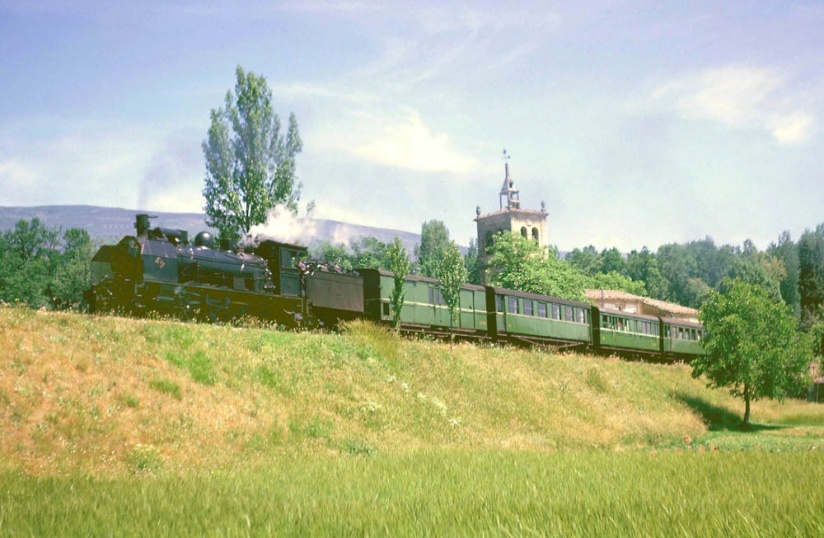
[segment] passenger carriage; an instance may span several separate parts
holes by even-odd
[[[470,336],[485,336],[488,330],[485,291],[483,287],[464,283],[460,291],[459,315],[456,324],[452,327],[449,310],[444,300],[440,282],[436,279],[412,275],[408,275],[404,280],[405,297],[401,315],[401,328],[408,331],[454,332]],[[390,323],[394,320],[390,298],[394,287],[394,275],[389,271],[373,269],[357,269],[363,278],[364,294],[364,313],[366,318],[375,322]]]
[[[591,306],[586,303],[523,292],[492,287],[487,287],[487,309],[489,313],[489,327],[490,335],[498,339],[506,339],[525,342],[553,344],[563,348],[570,347],[588,346],[592,343],[591,322]]]
[[[614,352],[624,354],[660,355],[661,351],[660,331],[661,323],[658,317],[632,313],[622,311],[593,307],[593,322],[594,344],[597,349],[604,352]]]
[[[694,357],[705,354],[702,343],[706,334],[704,328],[700,323],[672,318],[662,318],[662,353],[665,358],[681,359],[688,360]]]

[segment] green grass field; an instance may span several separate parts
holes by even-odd
[[[368,324],[356,324],[343,334],[290,333],[255,327],[242,328],[45,312],[0,306],[0,531],[1,536],[178,535],[562,535],[567,536],[642,535],[821,536],[824,501],[824,406],[800,401],[755,403],[752,428],[740,429],[742,403],[691,378],[687,366],[642,364],[602,358],[515,349],[403,339]]]
[[[523,452],[443,452],[352,458],[277,458],[264,468],[118,478],[3,476],[0,497],[0,535],[75,536],[119,535],[216,536],[274,535],[295,536],[396,536],[400,535],[473,536],[820,536],[824,528],[820,512],[824,502],[820,473],[811,472],[810,466],[822,466],[824,458],[804,453],[722,452],[649,454],[579,451],[553,455]]]

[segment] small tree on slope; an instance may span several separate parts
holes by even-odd
[[[738,280],[725,281],[722,293],[711,291],[699,314],[708,334],[704,342],[707,355],[694,359],[691,364],[695,378],[705,375],[709,386],[715,388],[728,388],[732,395],[745,401],[744,425],[750,424],[750,401],[766,398],[783,400],[786,396],[796,394],[808,383],[807,374],[811,358],[810,347],[806,339],[795,328],[795,319],[785,304],[774,303],[764,289]]]

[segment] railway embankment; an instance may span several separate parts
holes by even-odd
[[[99,475],[251,466],[282,458],[371,457],[428,451],[566,453],[572,451],[625,451],[824,450],[824,406],[799,401],[755,403],[753,410],[754,427],[745,433],[739,429],[742,404],[723,391],[707,389],[702,380],[691,379],[689,366],[647,364],[572,354],[400,338],[390,331],[365,323],[353,323],[341,334],[279,331],[268,327],[240,327],[38,311],[0,306],[0,468],[38,475],[85,473]]]

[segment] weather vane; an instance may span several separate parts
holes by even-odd
[[[510,155],[508,154],[506,149],[504,148],[502,153],[503,155],[502,159],[506,162],[510,159]]]

